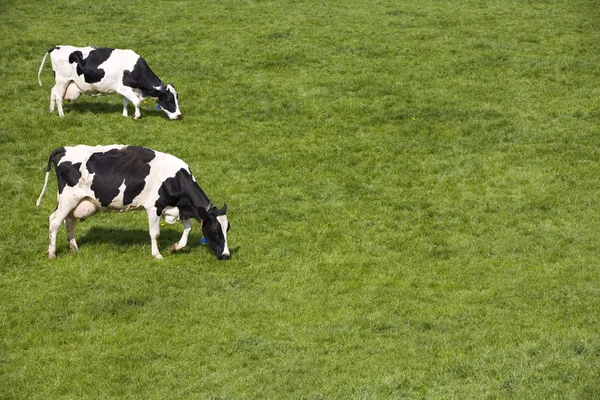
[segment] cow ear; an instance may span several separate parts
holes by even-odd
[[[227,210],[227,204],[224,204],[221,210],[218,211],[218,215],[225,215]]]

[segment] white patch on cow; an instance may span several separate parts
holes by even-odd
[[[228,220],[226,215],[221,215],[216,217],[221,226],[224,238],[224,243],[223,256],[228,257],[230,256],[230,252],[228,247],[227,236],[227,228],[229,225]]]
[[[108,207],[109,209],[113,208],[120,209],[124,208],[124,193],[126,189],[125,180],[124,178],[123,181],[120,186],[119,189],[119,193],[111,202]]]
[[[147,191],[156,200],[159,196],[159,189],[166,180],[170,178],[174,178],[179,170],[184,169],[189,172],[189,167],[185,162],[178,158],[169,154],[155,151],[155,158],[150,161],[149,164],[151,169],[152,179],[151,181],[146,183],[143,193]]]
[[[78,75],[76,71],[77,65],[76,63],[71,64],[73,70],[75,74],[71,76],[72,79],[83,93],[90,95],[108,94],[121,93],[123,74],[125,70],[132,71],[136,63],[140,56],[131,50],[126,50],[114,49],[108,59],[98,66],[98,69],[104,70],[105,74],[103,78],[98,82],[92,83],[87,83],[84,78],[84,75]]]

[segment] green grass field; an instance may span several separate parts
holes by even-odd
[[[103,2],[4,0],[0,5],[0,73],[4,108],[0,115],[0,328],[0,399],[109,398],[162,399],[284,399],[600,399],[600,210],[600,7],[593,0],[401,1],[221,1]],[[47,260],[48,218],[55,206],[55,175],[39,209],[34,206],[42,187],[48,154],[58,146],[80,144],[139,144],[185,159],[213,203],[229,205],[231,260],[219,262],[200,241],[202,232],[195,223],[188,250],[172,256],[167,251],[183,230],[182,224],[165,226],[158,242],[165,260],[152,259],[145,213],[100,214],[76,226],[80,253],[69,254],[64,227],[59,234],[56,260]],[[135,49],[162,80],[178,88],[183,121],[170,121],[148,101],[138,122],[121,116],[122,97],[84,97],[65,107],[65,118],[47,112],[53,76],[47,61],[39,88],[36,75],[45,50],[60,44],[104,46]]]

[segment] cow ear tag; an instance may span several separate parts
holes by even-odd
[[[202,237],[201,240],[201,244],[207,244],[205,237]],[[202,227],[204,224],[204,220],[203,221],[202,219],[200,223]]]

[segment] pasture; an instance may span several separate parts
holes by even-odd
[[[3,104],[0,129],[0,399],[109,398],[164,399],[184,398],[429,399],[600,399],[600,209],[600,10],[593,0],[401,1],[221,1],[103,2],[4,0],[0,6],[0,70]],[[48,217],[56,205],[54,173],[39,210],[34,205],[42,187],[48,154],[58,146],[80,144],[136,144],[176,155],[188,163],[202,188],[216,205],[228,204],[230,261],[218,261],[201,242],[200,226],[195,223],[186,252],[172,255],[167,251],[184,230],[181,224],[163,226],[158,244],[165,260],[151,258],[146,213],[100,214],[76,225],[80,253],[70,254],[64,228],[59,231],[56,260],[47,260]],[[39,88],[36,75],[45,51],[61,43],[135,49],[163,81],[177,87],[183,120],[169,122],[149,98],[138,121],[121,117],[121,96],[83,97],[65,107],[65,118],[47,112],[53,76],[47,61]]]

